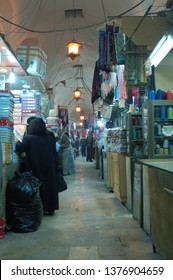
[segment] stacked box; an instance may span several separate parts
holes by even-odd
[[[11,161],[11,153],[12,155],[11,144],[9,143],[4,143],[5,158],[5,164],[9,164]]]
[[[47,57],[44,51],[38,46],[20,45],[18,46],[16,54],[18,59],[22,65],[26,70],[29,74],[39,76],[43,79],[45,79],[46,72],[47,58]]]
[[[0,126],[8,126],[12,127],[13,125],[13,116],[14,104],[13,95],[8,93],[9,92],[1,91],[0,92]]]
[[[1,96],[1,91],[0,93],[0,117],[8,117],[10,121],[11,118],[11,122],[13,120],[13,116],[14,102],[11,97],[10,99],[8,96],[6,97],[2,95]]]
[[[21,102],[20,94],[19,93],[15,93],[17,94],[14,94],[14,105],[13,116],[14,124],[21,124],[22,111]]]
[[[3,163],[7,164],[11,162],[12,162],[13,154],[13,148],[14,137],[13,130],[14,124],[13,120],[14,100],[14,96],[9,92],[4,91],[0,91],[0,144],[2,147],[2,157]]]
[[[31,93],[27,93],[29,94],[25,94],[21,95],[21,99],[22,113],[22,124],[26,124],[28,118],[32,116],[37,116],[37,117],[41,116],[41,95],[39,94]]]
[[[0,126],[0,139],[1,143],[12,143],[14,138],[13,137],[13,127],[7,126]]]

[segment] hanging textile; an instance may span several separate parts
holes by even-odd
[[[106,25],[106,31],[100,30],[99,33],[99,54],[98,65],[101,70],[111,71],[113,66],[114,68],[117,64],[116,50],[116,46],[115,37],[114,37],[117,32],[117,27],[110,25]]]
[[[100,71],[100,74],[102,78],[101,87],[101,96],[104,102],[105,103],[109,105],[112,103],[114,96],[115,91],[117,86],[117,74],[116,72],[112,72]]]
[[[125,55],[123,51],[125,44],[125,35],[122,31],[121,28],[118,28],[118,32],[114,33],[114,38],[116,51],[117,63],[118,65],[126,63],[125,62]]]
[[[99,96],[96,92],[96,85],[99,85],[99,93],[103,100],[105,105],[109,105],[113,103],[113,99],[121,98],[122,99],[127,97],[126,89],[124,79],[124,66],[123,64],[125,60],[125,56],[122,51],[124,47],[125,43],[125,38],[124,34],[121,29],[122,28],[112,25],[106,25],[106,31],[100,30],[99,33],[99,46],[98,57],[97,68],[95,68],[94,77],[92,103]],[[122,68],[118,68],[119,74],[117,72],[117,68],[121,63],[123,66]],[[118,84],[118,89],[117,87]]]
[[[156,91],[155,78],[155,70],[154,66],[152,66],[152,70],[151,81],[151,90],[152,90]]]
[[[106,62],[105,55],[105,46],[106,48],[105,41],[106,40],[105,33],[106,35],[105,31],[101,30],[99,32],[99,42],[98,51],[99,49],[98,58],[98,68],[100,69],[104,69],[104,66]]]
[[[96,61],[95,66],[93,79],[92,84],[92,90],[91,103],[94,103],[101,95],[101,79],[99,73],[100,70],[98,66],[98,61]]]
[[[114,37],[114,33],[117,33],[117,29],[116,27],[111,25],[107,25],[106,28],[106,33],[107,49],[106,47],[107,54],[106,65],[107,69],[112,70],[112,66],[116,66],[117,63],[116,50],[115,42]]]
[[[125,82],[124,75],[125,66],[123,65],[118,65],[118,84],[116,94],[117,96],[118,94],[117,98],[122,99],[127,99],[127,93],[126,86]]]
[[[62,120],[62,124],[64,128],[67,124],[68,126],[68,108],[66,106],[62,106],[58,105],[58,117]]]

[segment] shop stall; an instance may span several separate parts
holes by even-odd
[[[40,77],[41,76],[29,76],[25,69],[23,68],[22,64],[18,61],[10,47],[10,45],[6,42],[5,37],[1,34],[0,38],[1,58],[1,73],[0,77],[1,81],[0,96],[0,221],[6,222],[6,188],[9,181],[14,176],[15,172],[20,172],[20,160],[18,156],[15,152],[15,145],[16,141],[21,140],[25,132],[27,119],[31,116],[42,117],[43,113],[41,106],[41,94],[46,90]],[[0,236],[4,237],[4,233]],[[33,73],[36,75],[39,73]],[[13,79],[10,78],[12,75]]]

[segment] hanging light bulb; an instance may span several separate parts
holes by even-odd
[[[81,92],[77,87],[75,91],[74,89],[74,98],[78,100],[79,98],[80,100]]]
[[[82,110],[81,109],[78,105],[76,108],[76,112],[78,113]]]
[[[75,21],[78,17],[82,17],[82,9],[75,9],[74,4],[74,0],[73,1],[73,8],[71,9],[65,10],[65,15],[68,19],[68,20],[72,19],[71,25],[69,21],[68,21],[70,25],[69,27],[73,32],[73,40],[66,44],[67,49],[68,47],[68,52],[67,56],[68,56],[73,60],[77,57],[79,56],[79,49],[82,45],[82,44],[77,42],[74,38],[74,32],[76,29],[75,25]]]
[[[80,115],[80,120],[84,120],[84,116],[82,115]]]
[[[67,49],[68,47],[68,52],[67,56],[68,56],[73,60],[77,57],[79,56],[79,47],[83,46],[75,40],[73,39],[72,41],[67,44],[66,45]]]

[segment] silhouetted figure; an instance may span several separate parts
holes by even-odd
[[[40,195],[42,200],[44,213],[51,215],[54,214],[54,210],[58,210],[59,208],[58,190],[57,181],[56,143],[55,138],[50,136],[47,132],[45,122],[40,118],[36,118],[30,122],[28,126],[28,134],[24,135],[22,142],[18,141],[16,144],[16,152],[25,152],[26,171],[32,171],[33,175],[40,179],[42,183],[40,191]]]

